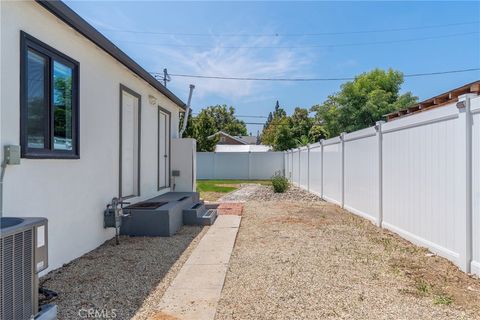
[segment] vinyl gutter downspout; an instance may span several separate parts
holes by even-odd
[[[192,95],[195,87],[193,84],[190,84],[190,89],[189,96],[187,104],[185,111],[184,119],[182,128],[179,133],[179,137],[182,138],[183,134],[185,131],[186,130],[189,116],[190,107]]]

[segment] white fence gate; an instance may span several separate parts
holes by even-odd
[[[285,174],[293,183],[381,226],[390,230],[419,245],[424,246],[457,264],[462,270],[480,274],[480,97],[472,94],[459,96],[459,102],[385,123],[380,122],[374,127],[346,134],[298,149],[287,151],[285,158]]]
[[[285,156],[284,152],[197,152],[197,179],[243,179],[247,180],[252,179],[270,179],[275,173],[279,172],[283,174],[285,167]]]

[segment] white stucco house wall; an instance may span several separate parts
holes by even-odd
[[[130,196],[129,202],[137,202],[170,191],[171,169],[175,169],[175,161],[171,159],[179,129],[179,115],[186,107],[182,101],[61,1],[0,1],[1,35],[1,88],[0,137],[3,160],[3,145],[21,145],[21,164],[6,167],[3,188],[3,215],[20,217],[39,216],[49,218],[49,272],[95,248],[115,235],[113,229],[103,229],[103,209],[114,196]]]

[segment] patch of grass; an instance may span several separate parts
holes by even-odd
[[[431,286],[426,282],[422,280],[421,280],[416,283],[416,289],[423,295],[427,295],[431,290]]]
[[[197,180],[197,191],[200,192],[200,197],[205,200],[214,201],[219,198],[221,194],[229,193],[239,188],[240,184],[247,183],[253,183],[265,185],[269,185],[272,183],[268,180]]]
[[[247,183],[256,184],[267,185],[271,185],[271,181],[269,180],[247,180],[231,179],[227,179],[225,180],[197,180],[197,185],[198,183],[209,184],[220,184],[224,185],[229,184],[242,184]]]
[[[450,296],[443,294],[442,294],[434,297],[433,301],[435,305],[449,305],[453,303],[453,298]]]
[[[202,192],[214,192],[227,193],[232,191],[238,189],[237,187],[233,186],[220,186],[213,182],[207,181],[197,181],[197,191]],[[221,183],[224,184],[226,183]]]

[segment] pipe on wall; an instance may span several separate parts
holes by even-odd
[[[182,138],[183,136],[184,131],[186,130],[189,116],[190,107],[193,91],[195,87],[193,84],[190,84],[189,89],[190,87],[189,96],[186,109],[182,128],[179,133],[179,138]]]

